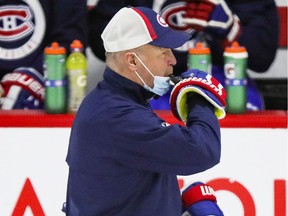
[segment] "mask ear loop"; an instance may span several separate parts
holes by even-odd
[[[146,85],[146,84],[137,71],[134,71],[135,73],[144,85]]]
[[[154,75],[143,62],[135,52],[132,52],[134,55],[139,61],[142,65],[150,74],[154,79],[155,77]],[[136,70],[135,72],[137,73]]]

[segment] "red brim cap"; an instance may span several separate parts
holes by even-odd
[[[156,46],[166,48],[176,48],[181,46],[191,38],[191,37],[188,33],[184,32],[177,31],[170,28],[163,18],[153,10],[149,8],[143,7],[125,7],[118,11],[110,21],[104,30],[101,36],[103,41],[105,50],[108,52],[114,52],[127,50],[139,47],[146,44],[150,44]]]

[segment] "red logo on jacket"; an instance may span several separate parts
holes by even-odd
[[[17,40],[22,38],[28,35],[32,32],[34,31],[34,26],[32,22],[32,16],[29,7],[22,5],[20,6],[14,6],[0,7],[0,40],[4,41],[8,41]]]

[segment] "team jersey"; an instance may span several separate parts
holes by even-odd
[[[43,62],[44,48],[51,45],[51,43],[55,41],[66,48],[68,54],[69,52],[70,43],[75,39],[81,40],[86,47],[87,24],[86,22],[87,14],[86,1],[80,0],[59,0],[55,1],[47,0],[24,0],[0,0],[0,78],[5,74],[10,72],[19,67],[32,67],[42,74],[43,72]]]
[[[186,126],[175,124],[171,125],[156,115],[149,106],[149,100],[153,95],[141,86],[123,77],[110,69],[106,67],[104,78],[90,94],[83,101],[77,113],[72,127],[67,158],[67,162],[69,166],[69,176],[67,194],[67,215],[99,215],[112,216],[120,215],[127,216],[131,215],[144,216],[151,215],[180,216],[182,209],[181,196],[177,180],[177,175],[189,175],[204,171],[219,163],[221,150],[219,122],[214,114],[213,109],[205,99],[199,98],[192,101],[194,105],[190,112]]]

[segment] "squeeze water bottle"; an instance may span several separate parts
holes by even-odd
[[[246,72],[247,66],[248,54],[246,48],[242,46],[240,46],[238,42],[233,42],[231,46],[225,48],[224,53],[224,72],[226,77],[225,82],[227,94],[227,106],[226,108],[228,113],[245,113],[246,111],[247,94],[246,90],[247,82],[247,76]]]
[[[52,114],[65,113],[66,111],[66,70],[65,66],[66,50],[64,47],[60,47],[57,42],[53,42],[50,47],[46,47],[44,51],[44,65],[45,87],[45,111]]]
[[[211,74],[212,67],[211,64],[211,55],[210,48],[203,45],[205,44],[201,42],[197,42],[195,47],[189,49],[188,60],[188,68],[192,68],[201,70],[210,74]]]
[[[66,63],[66,67],[68,75],[69,85],[68,107],[68,112],[73,113],[77,112],[78,109],[81,103],[84,98],[86,93],[87,79],[87,61],[86,57],[83,53],[83,45],[80,40],[75,40],[71,43],[70,47],[71,49],[71,53],[68,57]]]

